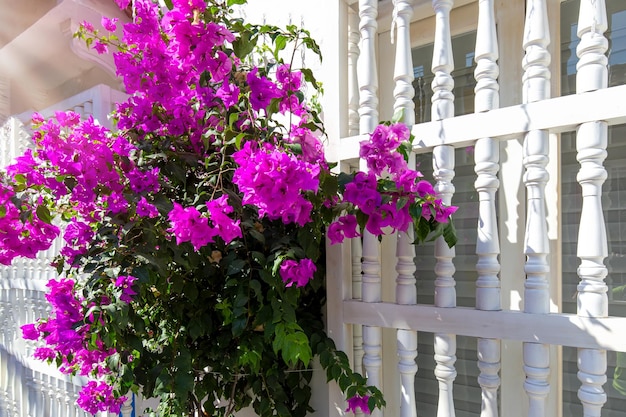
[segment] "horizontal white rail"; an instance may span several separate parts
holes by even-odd
[[[613,351],[626,352],[626,317],[590,318],[582,317],[572,314],[541,314],[541,326],[537,325],[537,315],[515,311],[484,311],[461,307],[451,308],[442,308],[429,305],[400,305],[392,303],[366,303],[346,299],[343,303],[344,322],[346,323],[438,333],[448,333],[466,336],[489,338],[588,348],[606,349]]]
[[[528,131],[546,129],[554,133],[571,131],[584,122],[605,121],[610,125],[626,123],[626,84],[615,87],[589,92],[496,109],[487,112],[471,114],[414,125],[411,132],[415,137],[414,149],[415,153],[428,152],[436,145],[449,145],[460,147],[473,145],[476,140],[486,137],[501,139],[509,139],[518,138]],[[358,143],[366,138],[365,134],[341,139],[336,148],[329,150],[328,158],[332,161],[344,161],[359,158],[359,148]],[[610,106],[590,106],[589,103],[614,103]],[[553,109],[560,109],[557,113]]]

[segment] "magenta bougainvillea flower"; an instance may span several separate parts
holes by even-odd
[[[338,244],[366,233],[377,235],[414,228],[418,242],[440,235],[453,244],[451,216],[457,208],[444,205],[431,184],[407,162],[412,140],[409,129],[401,123],[381,123],[360,146],[360,157],[368,164],[365,171],[337,174],[323,151],[327,141],[318,108],[306,97],[319,86],[311,71],[284,60],[286,45],[305,46],[317,54],[319,47],[306,30],[290,25],[285,31],[269,25],[249,25],[231,17],[227,9],[241,0],[173,0],[168,2],[115,0],[133,22],[103,17],[98,28],[85,21],[77,34],[100,54],[112,53],[127,99],[117,105],[111,116],[115,129],[106,128],[93,118],[72,111],[58,112],[48,119],[34,113],[34,145],[0,175],[0,263],[9,264],[17,257],[33,258],[58,240],[62,249],[53,264],[60,276],[48,282],[49,316],[22,327],[23,338],[36,342],[34,357],[58,365],[60,372],[89,378],[77,401],[85,411],[118,413],[128,391],[161,397],[160,414],[229,416],[250,402],[261,415],[306,416],[309,395],[305,371],[314,355],[344,392],[362,393],[348,399],[348,412],[384,406],[382,394],[350,369],[349,363],[324,331],[322,310],[325,243]],[[209,390],[227,398],[229,407],[205,400]]]

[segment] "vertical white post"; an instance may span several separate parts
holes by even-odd
[[[395,36],[394,96],[394,112],[404,110],[402,122],[410,128],[415,122],[413,97],[414,91],[412,83],[414,79],[410,39],[410,23],[413,12],[412,0],[393,0],[394,7],[393,14],[396,31]],[[415,384],[417,348],[417,332],[406,330],[397,330],[398,367],[401,381],[400,404],[400,417],[416,417]],[[415,251],[413,244],[413,230],[411,226],[406,232],[398,232],[397,237],[396,258],[397,256],[396,300],[397,304],[411,305],[417,303],[416,281],[415,276],[416,268],[414,259]],[[414,167],[415,161],[412,155],[408,164]]]
[[[360,237],[351,239],[352,274],[352,298],[358,300],[362,300],[362,270],[361,266],[362,258],[362,242]],[[353,345],[354,371],[361,374],[363,373],[363,358],[364,354],[363,345],[363,326],[355,323],[352,327],[353,337]],[[363,415],[363,413],[359,410],[356,415]]]
[[[358,113],[360,117],[359,126],[359,133],[364,134],[371,133],[379,122],[378,117],[378,86],[375,49],[376,45],[377,30],[378,0],[359,0],[359,28],[361,37],[360,52],[358,59],[358,78],[360,97]]]
[[[359,27],[360,25],[359,16],[350,6],[348,9],[348,104],[349,108],[348,113],[348,135],[353,136],[358,135],[360,130],[359,119],[359,113],[360,99],[358,77],[358,63],[360,51],[359,45],[360,37]],[[362,270],[361,266],[362,258],[362,241],[361,237],[351,239],[352,277],[352,299],[362,300]],[[354,371],[363,374],[363,358],[364,354],[363,345],[363,326],[356,324],[352,325],[353,347],[353,361]],[[356,415],[361,416],[363,413],[359,410]]]
[[[359,27],[359,16],[352,8],[348,8],[348,108],[348,132],[349,136],[354,136],[359,134],[359,89],[357,73],[357,64],[359,57],[359,42],[360,38]]]
[[[547,278],[549,271],[549,266],[547,258],[549,250],[546,215],[545,187],[548,180],[547,170],[549,143],[548,130],[534,130],[526,134],[523,147],[525,172],[523,180],[527,190],[527,218],[525,238],[525,252],[526,258],[525,269],[526,277],[524,297],[524,312],[534,314],[549,314],[549,284]],[[527,6],[523,45],[525,52],[523,63],[523,101],[527,103],[550,98],[550,55],[547,49],[550,40],[546,4],[546,0],[527,0]],[[524,369],[526,376],[524,387],[529,399],[529,417],[546,416],[546,400],[550,390],[549,379],[550,370],[549,345],[534,343],[524,343],[523,347]]]
[[[451,44],[450,21],[450,11],[453,4],[453,0],[432,0],[436,21],[432,70],[434,77],[432,84],[433,95],[432,100],[432,120],[440,120],[454,116],[454,96],[453,91],[454,81],[451,75],[454,65]],[[434,334],[435,375],[439,382],[439,396],[437,417],[455,417],[453,394],[453,382],[456,377],[456,334]],[[452,260],[455,255],[454,249],[448,247],[443,238],[439,237],[435,243],[435,256],[436,260],[435,271],[437,277],[435,281],[435,303],[436,307],[452,308],[456,307],[456,298],[455,281],[453,277],[455,270]],[[450,204],[454,190],[452,182],[454,175],[454,147],[446,145],[440,145],[433,148],[433,174],[436,181],[435,189],[445,204]]]
[[[498,257],[500,250],[497,225],[495,196],[500,185],[497,175],[499,167],[499,143],[492,138],[482,138],[477,141],[474,152],[475,158],[475,171],[477,175],[475,187],[479,195],[479,215],[476,251],[478,258],[476,266],[478,277],[476,284],[476,308],[480,310],[501,310],[501,290],[498,275],[500,268]],[[477,66],[475,72],[476,85],[475,90],[475,112],[489,111],[499,107],[499,87],[497,79],[499,74],[498,60],[498,48],[493,0],[480,0],[475,55]],[[496,339],[487,339],[479,338],[477,342],[478,364],[480,372],[478,379],[482,394],[481,409],[481,417],[498,417],[498,391],[500,384],[499,370],[500,366],[500,341]]]
[[[39,372],[33,371],[33,378],[34,400],[34,411],[33,416],[43,416],[45,415],[43,407],[43,397],[41,375]]]
[[[128,398],[123,405],[121,409],[121,416],[124,417],[131,417],[131,414],[133,410],[133,396],[132,392],[127,393],[128,397]]]
[[[607,286],[604,281],[607,275],[607,269],[603,262],[608,253],[606,230],[602,206],[602,186],[608,175],[603,163],[607,155],[608,128],[606,122],[598,121],[581,124],[577,132],[577,158],[580,163],[580,168],[577,179],[581,186],[583,197],[581,219],[579,229],[577,255],[581,261],[578,271],[580,282],[578,286],[577,305],[578,316],[589,317],[608,317]],[[608,41],[603,34],[607,29],[607,14],[604,0],[581,0],[578,24],[578,35],[581,40],[576,50],[579,60],[577,67],[576,92],[581,93],[606,88],[608,84],[608,60],[605,54],[608,48]],[[578,396],[583,406],[583,417],[599,417],[607,396],[602,387],[606,381],[607,359],[605,350],[589,349],[578,349],[578,378],[581,383]]]
[[[378,87],[375,49],[377,33],[377,26],[378,4],[377,0],[359,0],[359,8],[361,43],[358,71],[360,98],[359,117],[360,115],[359,134],[367,134],[372,132],[378,123],[378,102],[377,91]],[[376,237],[364,230],[363,237],[362,262],[362,298],[364,302],[381,302],[381,280],[380,245]],[[363,325],[363,364],[369,383],[380,388],[382,381],[382,328]],[[375,410],[371,415],[378,417],[382,416],[381,410]],[[361,160],[361,169],[366,169]]]
[[[410,29],[410,23],[413,12],[412,0],[393,0],[394,8],[393,12],[396,31],[395,34],[395,40],[396,48],[395,53],[394,76],[394,112],[400,110],[404,110],[404,117],[402,121],[410,127],[415,123],[414,109],[415,107],[413,100],[415,92],[412,84],[414,79],[411,50]],[[391,33],[392,39],[394,39],[394,33]]]

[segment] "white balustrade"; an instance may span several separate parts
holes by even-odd
[[[450,19],[450,11],[453,4],[453,0],[433,0],[436,21],[432,70],[434,77],[432,84],[432,120],[440,120],[454,116],[454,96],[453,91],[454,81],[451,75],[454,65],[451,44]],[[436,333],[434,337],[435,376],[439,382],[439,396],[437,417],[455,417],[453,394],[453,382],[456,377],[456,335],[452,334]],[[435,303],[436,307],[451,308],[456,307],[456,298],[455,281],[453,277],[455,270],[452,260],[455,255],[455,250],[449,247],[441,236],[435,243],[436,272],[435,287]],[[450,204],[454,193],[454,186],[452,182],[454,175],[454,147],[446,145],[434,146],[433,153],[433,173],[435,181],[435,189],[445,204]]]
[[[542,314],[549,314],[549,286],[547,278],[550,269],[547,258],[549,251],[546,216],[545,187],[549,177],[546,167],[548,163],[549,134],[548,130],[532,130],[526,134],[523,147],[525,172],[523,180],[527,190],[527,217],[525,237],[525,253],[526,257],[525,270],[526,276],[524,296],[524,309],[525,313]],[[525,54],[523,61],[523,99],[525,103],[547,99],[550,95],[550,55],[547,49],[550,40],[546,4],[546,0],[528,0],[523,43]],[[534,343],[524,343],[523,348],[524,369],[526,376],[524,387],[529,399],[529,417],[546,416],[546,400],[550,390],[549,379],[550,370],[549,345]]]
[[[581,186],[583,195],[581,218],[579,229],[577,255],[581,261],[578,271],[580,282],[577,288],[577,315],[584,317],[608,317],[608,309],[607,286],[604,281],[608,273],[604,260],[608,255],[606,229],[602,206],[602,186],[607,177],[607,172],[603,165],[607,155],[608,125],[603,121],[580,124],[577,133],[577,158],[580,164],[580,168],[577,179]],[[608,84],[608,60],[605,54],[608,48],[608,41],[604,35],[608,27],[605,0],[581,0],[577,33],[581,41],[577,48],[578,62],[577,67],[576,92],[581,93],[606,88]],[[582,384],[577,394],[583,406],[583,417],[600,417],[602,408],[608,397],[602,387],[607,380],[607,356],[605,350],[589,349],[578,349],[578,378]]]
[[[500,270],[498,255],[500,251],[496,212],[496,195],[499,185],[497,174],[499,167],[499,143],[492,138],[482,138],[477,141],[474,149],[476,178],[475,187],[479,196],[479,214],[477,234],[476,253],[478,257],[476,268],[478,275],[476,283],[476,308],[480,310],[501,310],[501,289],[498,274]],[[498,48],[493,0],[480,0],[475,55],[476,66],[475,73],[476,84],[475,91],[475,112],[489,111],[499,107],[499,87],[497,79],[499,74],[498,60]],[[500,368],[500,340],[479,338],[477,342],[478,366],[480,373],[477,380],[481,388],[481,417],[498,417],[498,391],[500,384],[499,372]]]

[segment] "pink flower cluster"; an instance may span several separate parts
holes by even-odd
[[[118,397],[114,395],[112,387],[104,381],[94,381],[90,381],[82,388],[77,400],[77,404],[84,410],[94,415],[101,411],[107,411],[111,413],[118,414],[120,413],[121,407],[126,400],[126,396]]]
[[[272,100],[273,99],[279,99],[279,103],[278,110],[283,114],[289,112],[297,116],[304,116],[308,110],[295,93],[299,91],[302,85],[302,73],[298,71],[292,71],[289,65],[285,64],[280,64],[277,69],[276,74],[277,83],[264,76],[258,75],[258,69],[255,68],[247,74],[247,81],[250,88],[250,94],[249,98],[252,108],[258,112],[262,110],[266,111]]]
[[[317,192],[319,185],[320,166],[305,161],[288,152],[268,143],[259,144],[251,142],[246,142],[242,149],[233,155],[234,159],[238,166],[234,173],[233,180],[243,194],[243,203],[257,206],[261,217],[266,216],[273,220],[281,219],[285,224],[294,223],[302,226],[311,221],[312,204],[303,194],[308,191]]]
[[[190,241],[196,251],[210,243],[214,242],[214,238],[218,236],[223,239],[226,244],[230,243],[234,239],[242,236],[240,225],[240,220],[235,220],[227,215],[233,212],[233,208],[228,203],[226,194],[216,199],[212,200],[206,203],[208,216],[201,214],[197,208],[193,207],[184,208],[179,204],[174,201],[174,208],[168,215],[172,227],[168,230],[173,233],[176,238],[177,244]]]
[[[311,259],[305,258],[299,261],[289,260],[283,261],[280,267],[280,274],[287,287],[291,286],[294,284],[298,287],[302,287],[306,285],[313,276],[317,269],[315,265]]]
[[[369,414],[371,413],[368,403],[370,397],[367,395],[361,396],[357,395],[352,397],[347,400],[348,406],[345,412],[351,412],[356,413],[360,410],[362,413]]]
[[[421,204],[423,217],[427,220],[433,219],[441,223],[447,222],[449,217],[456,211],[457,207],[444,205],[441,199],[437,197],[434,189],[428,181],[420,180],[421,173],[408,167],[407,163],[397,150],[403,142],[407,142],[410,136],[408,128],[404,124],[399,123],[388,126],[380,124],[370,136],[369,140],[361,142],[360,157],[366,160],[369,171],[356,173],[352,182],[346,184],[342,200],[352,204],[355,209],[367,215],[366,230],[375,235],[382,235],[388,226],[394,230],[406,231],[413,222],[410,212],[411,204],[417,203]],[[329,226],[328,234],[331,244],[340,243],[346,238],[356,237],[356,219],[349,215],[341,217]],[[392,182],[392,186],[381,187],[381,182]]]
[[[196,150],[201,150],[202,130],[199,121],[203,119],[206,109],[218,106],[229,108],[238,102],[239,88],[230,78],[234,58],[221,50],[224,44],[235,40],[234,36],[225,26],[212,22],[207,22],[194,18],[194,14],[203,12],[207,4],[201,0],[188,1],[182,0],[173,2],[173,8],[162,15],[158,4],[149,0],[135,0],[134,5],[136,15],[141,17],[132,24],[124,25],[122,41],[131,47],[114,55],[118,73],[123,79],[126,90],[131,96],[125,103],[119,105],[119,118],[118,127],[122,129],[137,129],[146,133],[177,136],[189,135],[190,145]],[[200,82],[200,78],[206,70],[210,75],[208,83]]]
[[[137,295],[137,294],[132,288],[132,287],[137,278],[132,276],[118,276],[115,282],[115,286],[121,290],[120,299],[122,301],[129,303],[132,301],[132,296]]]
[[[46,298],[53,308],[50,317],[35,324],[29,324],[22,326],[23,338],[30,340],[42,340],[46,345],[36,348],[34,356],[41,360],[51,361],[57,358],[61,361],[60,371],[67,374],[76,374],[101,378],[109,373],[105,365],[106,360],[114,351],[104,349],[102,342],[97,342],[98,348],[89,347],[90,334],[84,318],[83,307],[74,293],[75,282],[69,278],[57,280],[50,280],[47,285],[49,289]],[[119,408],[125,400],[124,396],[116,399],[112,392],[112,387],[104,382],[91,381],[80,391],[78,405],[90,407],[84,409],[92,413],[108,410],[119,413]],[[124,277],[120,277],[125,283],[132,282]],[[128,291],[122,293],[128,295]]]
[[[15,204],[16,195],[13,188],[0,183],[0,206],[3,212],[0,216],[0,264],[10,264],[16,256],[20,256],[28,258],[34,258],[39,251],[49,248],[55,238],[59,235],[60,231],[58,227],[47,223],[38,217],[36,213],[36,208],[29,202],[24,200],[19,203],[20,209]],[[23,211],[23,207],[27,207],[31,212],[30,220],[24,220],[21,215]]]

